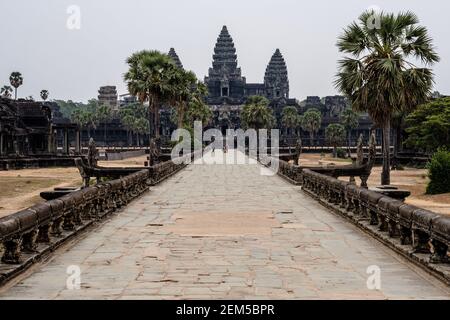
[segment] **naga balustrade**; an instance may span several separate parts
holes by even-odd
[[[21,264],[23,253],[38,253],[37,248],[39,244],[52,244],[55,239],[65,238],[65,232],[73,232],[93,221],[98,220],[124,206],[132,200],[148,190],[150,185],[157,184],[185,167],[192,160],[202,152],[198,151],[181,157],[174,161],[170,160],[151,167],[141,168],[107,168],[86,166],[81,158],[76,160],[81,175],[85,181],[92,175],[98,178],[103,177],[117,177],[115,179],[92,186],[87,185],[83,188],[72,192],[56,199],[41,203],[0,219],[0,242],[3,246],[3,250],[0,250],[2,264]],[[3,277],[0,273],[0,281]]]
[[[353,184],[307,169],[302,170],[302,189],[307,193],[347,217],[357,222],[367,221],[371,226],[377,226],[378,231],[387,234],[389,238],[399,238],[401,244],[411,246],[413,253],[423,253],[429,255],[429,263],[449,263],[450,229],[450,217],[441,215],[427,210],[403,203],[403,202]]]
[[[75,163],[83,180],[85,187],[89,186],[91,177],[95,177],[99,182],[101,178],[106,178],[119,179],[140,171],[148,171],[150,184],[153,185],[162,181],[182,169],[191,161],[196,157],[200,155],[202,151],[197,151],[180,157],[174,160],[170,160],[159,163],[149,167],[112,167],[90,166],[81,158],[75,159]]]
[[[64,231],[73,231],[90,221],[99,219],[121,207],[148,189],[149,170],[142,170],[122,178],[95,185],[71,193],[60,198],[41,203],[0,219],[0,241],[3,245],[3,251],[1,262],[8,264],[20,264],[23,253],[36,253],[38,244],[42,243],[49,244],[55,239],[63,237]]]
[[[355,165],[357,164],[328,167],[305,167],[296,165],[275,157],[268,156],[260,157],[260,162],[267,166],[276,167],[278,163],[278,174],[282,177],[294,184],[299,185],[303,183],[302,175],[304,168],[333,178],[337,178],[343,176],[349,177],[352,184],[355,176],[361,178],[361,186],[367,189],[367,181],[371,173],[373,165],[373,160],[369,159],[362,165]]]

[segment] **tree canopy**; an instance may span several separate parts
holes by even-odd
[[[450,151],[450,98],[441,98],[421,105],[406,118],[406,132],[408,133],[408,137],[405,141],[406,146],[429,152],[434,152],[440,147],[445,147]]]

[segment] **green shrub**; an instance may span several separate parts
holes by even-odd
[[[444,149],[440,149],[434,153],[432,158],[430,162],[427,167],[428,169],[428,174],[430,181],[427,187],[426,192],[428,194],[439,194],[446,193],[450,192],[450,151]]]
[[[347,155],[347,152],[342,148],[337,148],[336,150],[337,158],[340,158],[345,159]]]

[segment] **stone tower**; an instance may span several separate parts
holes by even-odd
[[[266,95],[269,100],[285,98],[285,99],[289,99],[289,83],[286,63],[279,49],[276,49],[275,53],[273,54],[265,72],[264,83]]]
[[[168,51],[168,56],[172,59],[176,66],[182,69],[183,69],[183,66],[179,57],[174,49],[175,48],[170,48],[169,53]]]
[[[223,26],[214,49],[212,68],[209,68],[208,76],[204,78],[209,91],[209,96],[207,100],[209,104],[222,104],[226,103],[231,104],[241,104],[244,98],[245,78],[241,74],[241,69],[238,67],[236,51],[233,41],[228,31],[226,26]]]
[[[105,105],[110,106],[113,110],[117,110],[118,108],[118,96],[116,86],[103,86],[99,88],[98,93],[98,100],[100,105]]]

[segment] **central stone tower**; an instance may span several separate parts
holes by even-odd
[[[206,102],[213,105],[230,104],[242,104],[244,99],[246,80],[241,74],[241,69],[238,67],[236,51],[233,41],[228,31],[226,26],[223,26],[214,49],[212,68],[209,68],[208,76],[204,79],[209,91],[209,95]]]

